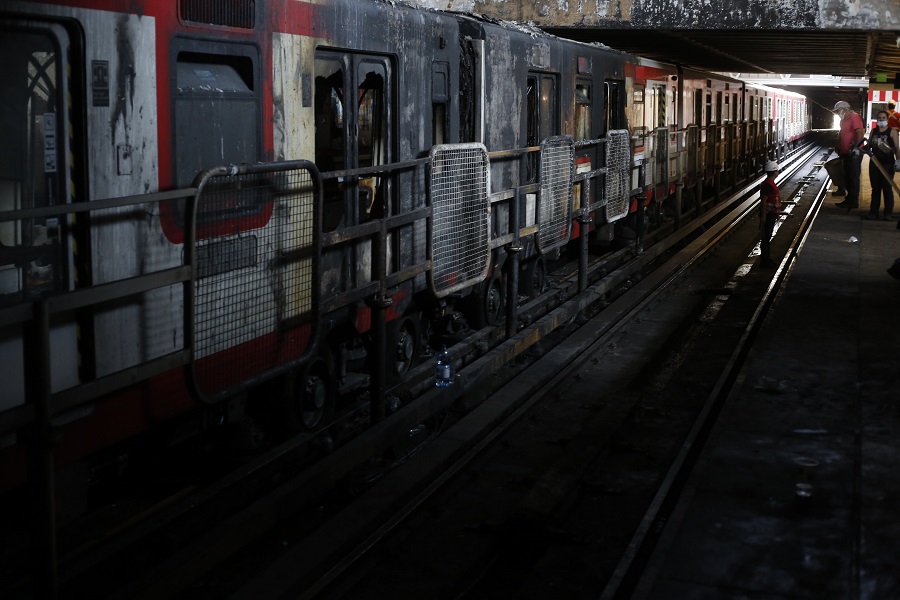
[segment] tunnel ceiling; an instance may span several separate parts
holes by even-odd
[[[892,75],[900,69],[900,50],[896,46],[897,33],[871,34],[867,32],[847,31],[824,31],[705,30],[701,31],[586,28],[546,28],[546,30],[559,36],[586,42],[598,42],[614,48],[654,59],[675,62],[705,70],[724,72],[839,75],[845,77],[865,77],[878,71],[888,72]],[[870,45],[874,50],[870,55]]]
[[[589,43],[601,43],[613,48],[648,58],[716,72],[750,74],[789,74],[795,76],[782,84],[772,81],[767,84],[791,89],[811,96],[823,105],[832,106],[838,100],[845,100],[858,106],[865,93],[858,84],[850,86],[807,86],[799,83],[806,75],[850,78],[875,79],[878,73],[884,73],[889,87],[900,73],[900,31],[878,32],[851,30],[688,30],[587,27],[544,27],[547,31],[559,36]]]

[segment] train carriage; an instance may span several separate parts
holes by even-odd
[[[457,50],[455,20],[437,13],[377,3],[236,3],[212,12],[204,2],[176,3],[10,3],[2,14],[4,71],[19,76],[4,78],[4,132],[15,142],[6,146],[1,204],[6,217],[0,228],[4,263],[0,270],[3,305],[12,308],[53,296],[178,269],[189,255],[196,273],[190,280],[133,291],[111,301],[53,317],[49,333],[50,395],[117,377],[144,382],[120,391],[97,404],[72,400],[75,411],[54,410],[56,420],[74,420],[57,455],[72,457],[121,441],[196,405],[195,397],[212,403],[290,368],[302,379],[284,387],[297,396],[284,401],[291,418],[315,425],[335,374],[314,355],[323,311],[350,313],[347,320],[363,335],[370,320],[358,294],[373,280],[370,240],[361,239],[318,256],[320,229],[357,226],[425,206],[424,181],[412,171],[388,178],[335,177],[320,185],[315,160],[331,172],[367,168],[420,157],[437,141],[452,141],[456,114],[447,107],[457,93],[448,71]],[[3,366],[10,430],[28,417],[26,397],[31,391],[24,354],[30,342],[24,320],[13,316],[2,329]],[[417,219],[390,234],[389,274],[425,262],[424,219]],[[148,202],[90,211],[103,200],[181,189],[189,191],[147,197]],[[271,170],[252,165],[298,159],[309,161]],[[358,32],[366,26],[377,32],[360,48]],[[81,205],[81,211],[54,214],[51,207]],[[196,186],[195,215],[189,211],[192,186]],[[215,164],[235,167],[197,175]],[[317,301],[323,287],[332,293],[327,302]]]
[[[623,189],[611,195],[604,185],[584,186],[573,184],[577,173],[585,174],[606,166],[607,146],[596,142],[610,131],[626,129],[624,71],[628,56],[609,49],[572,43],[519,24],[491,22],[470,17],[460,17],[464,48],[463,64],[474,66],[470,77],[461,69],[461,97],[474,97],[474,103],[461,105],[462,139],[484,143],[487,151],[495,153],[491,161],[491,179],[494,193],[499,196],[506,190],[521,190],[525,202],[514,208],[512,196],[491,203],[494,238],[514,236],[521,247],[522,287],[529,295],[542,288],[546,261],[558,258],[560,250],[571,240],[579,237],[581,221],[573,219],[578,210],[593,208],[590,228],[601,227],[624,215],[613,209],[616,194],[624,201]],[[486,287],[488,294],[503,273],[504,252],[494,251]],[[566,182],[554,191],[549,181]],[[502,155],[507,148],[520,151]]]
[[[668,218],[696,208],[706,196],[715,197],[759,172],[767,159],[781,157],[809,131],[809,119],[805,96],[788,91],[744,82],[726,75],[709,73],[651,60],[638,58],[626,64],[626,89],[629,100],[627,113],[634,144],[634,165],[644,167],[633,171],[632,188],[646,190],[643,206],[648,212],[649,226],[659,225]],[[636,214],[639,205],[637,199],[631,205],[631,212]],[[645,177],[642,183],[636,179],[639,172]]]

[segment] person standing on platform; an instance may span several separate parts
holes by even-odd
[[[760,223],[761,227],[760,250],[760,264],[764,267],[771,267],[776,266],[770,255],[770,243],[778,216],[785,214],[782,210],[782,203],[779,190],[775,181],[775,177],[780,167],[776,161],[768,161],[765,166],[767,178],[760,187]]]
[[[888,127],[895,129],[900,128],[900,115],[897,114],[895,110],[896,104],[892,99],[888,103],[888,108],[887,112],[888,118]]]
[[[858,208],[859,204],[860,172],[861,172],[862,154],[858,146],[860,142],[864,139],[865,129],[860,115],[853,111],[847,101],[838,101],[835,105],[833,110],[841,119],[839,136],[838,153],[842,160],[845,178],[845,185],[846,197],[844,201],[837,203],[838,207],[849,209]],[[843,195],[842,190],[837,190],[833,195]]]
[[[869,175],[872,193],[869,213],[866,218],[873,220],[878,220],[882,194],[884,198],[883,220],[894,220],[892,211],[894,203],[892,186],[891,181],[885,177],[884,172],[893,180],[896,165],[900,160],[900,143],[897,129],[889,127],[889,117],[887,111],[877,111],[876,118],[876,127],[871,132],[868,143],[871,153],[869,165]]]

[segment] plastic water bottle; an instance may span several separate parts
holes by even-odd
[[[452,384],[452,369],[451,358],[446,346],[445,344],[437,356],[437,361],[435,373],[435,387],[446,387]]]

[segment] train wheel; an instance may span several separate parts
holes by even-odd
[[[505,296],[502,281],[498,275],[494,275],[487,280],[483,298],[484,321],[489,325],[495,325],[501,320],[505,307]]]
[[[487,279],[476,292],[467,297],[464,304],[466,317],[471,327],[477,329],[498,323],[503,314],[505,305],[505,296],[501,277],[495,274]]]
[[[546,276],[545,273],[545,266],[543,257],[540,256],[530,261],[525,268],[525,275],[522,289],[529,299],[533,299],[542,293],[544,289]]]
[[[327,354],[318,356],[303,368],[287,377],[285,389],[286,424],[294,431],[315,430],[326,424],[334,410],[335,390],[329,366],[331,362]]]
[[[403,376],[411,370],[418,361],[421,351],[421,338],[419,318],[417,314],[411,314],[389,323],[388,342],[388,365],[391,375],[395,378]]]

